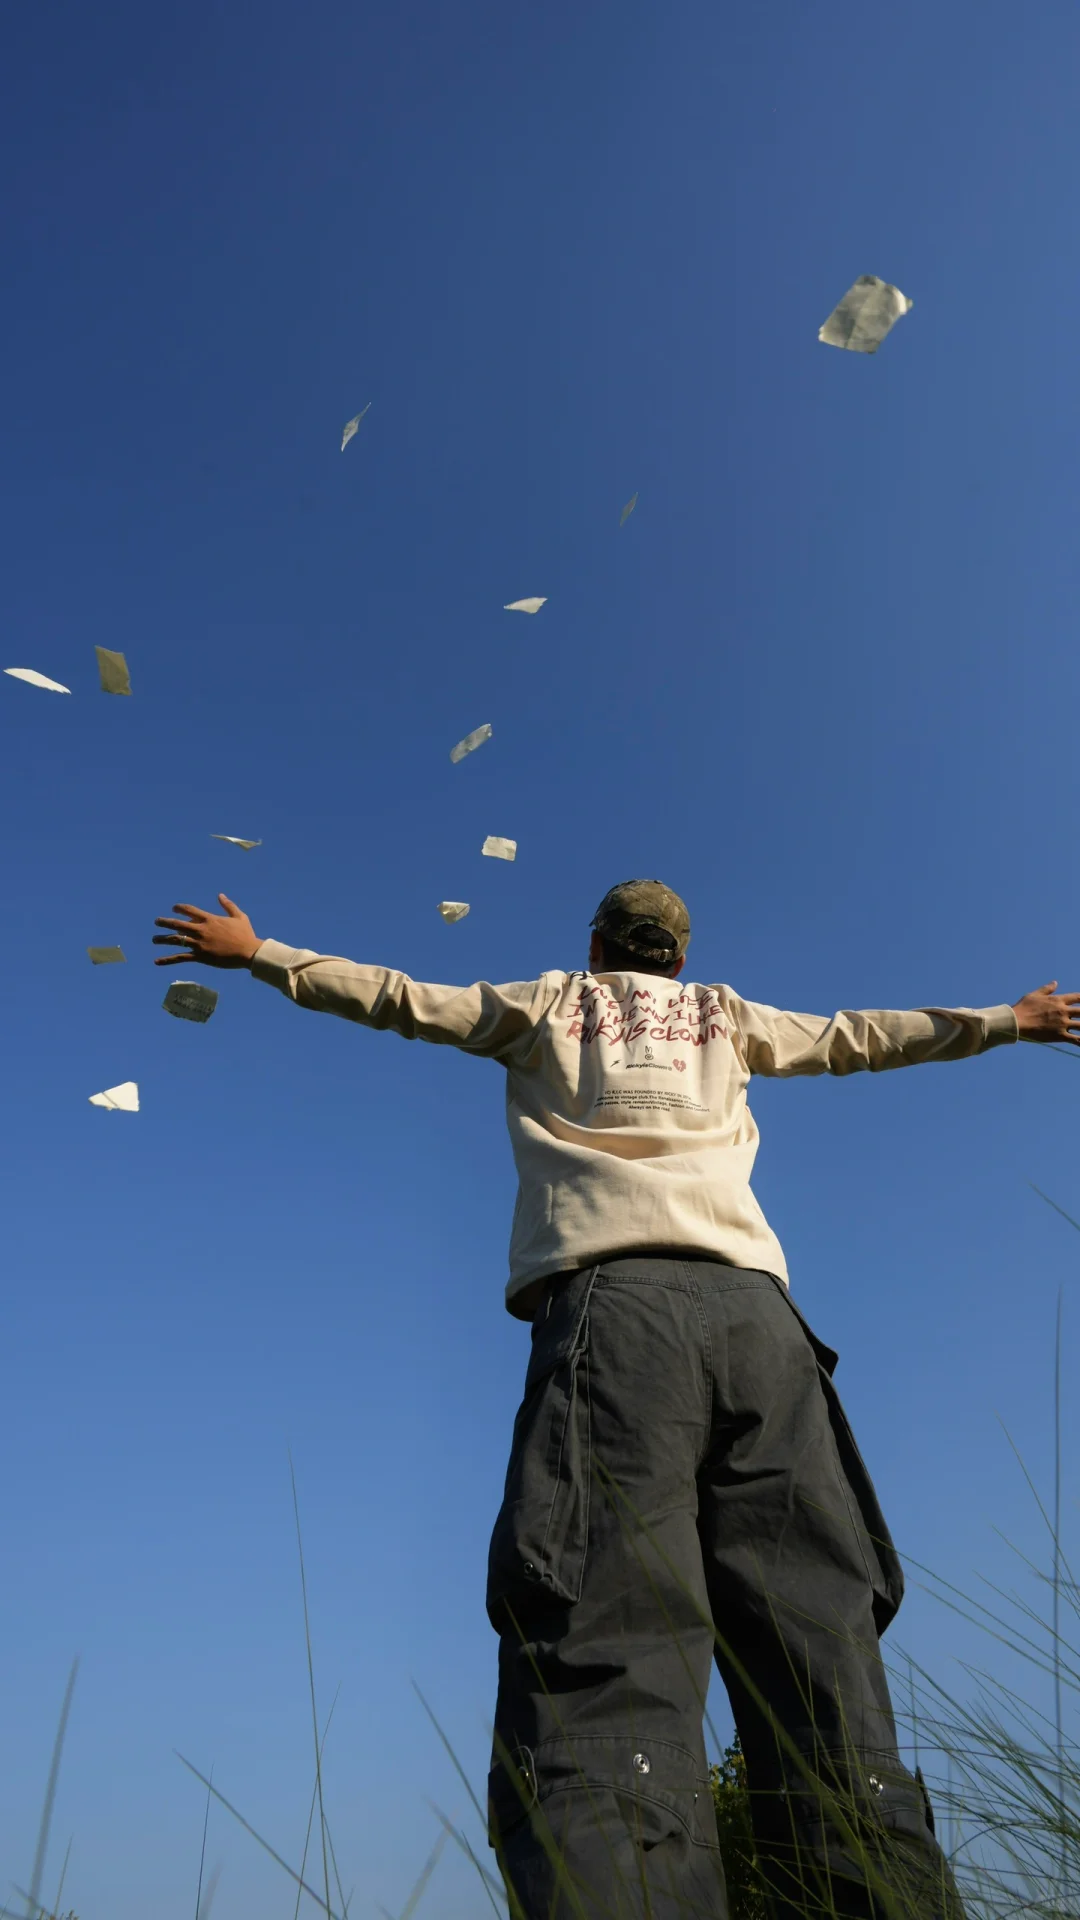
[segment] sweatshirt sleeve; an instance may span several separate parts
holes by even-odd
[[[405,1038],[455,1046],[475,1055],[505,1060],[528,1048],[536,1027],[553,995],[549,979],[495,986],[483,982],[464,987],[418,983],[401,972],[378,966],[368,966],[267,940],[261,943],[250,965],[253,977],[277,988],[299,1006],[336,1015],[377,1030],[392,1030]]]
[[[743,1041],[750,1073],[772,1077],[823,1074],[845,1075],[860,1071],[880,1071],[928,1062],[962,1059],[1019,1039],[1016,1017],[1009,1004],[982,1009],[932,1007],[916,1010],[840,1011],[830,1017],[796,1013],[744,1000],[732,993],[728,1001]]]

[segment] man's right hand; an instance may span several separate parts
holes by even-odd
[[[188,916],[187,920],[156,918],[155,925],[174,931],[153,936],[153,944],[184,948],[181,954],[155,958],[155,965],[202,964],[218,968],[249,968],[254,954],[261,943],[245,913],[223,893],[218,895],[219,902],[225,909],[225,915],[214,915],[193,905],[179,904],[174,906],[173,913]]]

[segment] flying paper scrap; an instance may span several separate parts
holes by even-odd
[[[217,991],[193,981],[174,981],[169,987],[162,1005],[165,1010],[176,1017],[204,1024],[214,1012],[219,998]]]
[[[133,1112],[139,1111],[139,1100],[137,1083],[129,1081],[89,1097],[89,1103],[106,1109]]]
[[[122,949],[118,946],[91,947],[86,948],[92,964],[97,965],[116,962],[126,962],[126,957]]]
[[[356,434],[360,422],[370,407],[370,401],[359,414],[345,424],[340,450],[343,451],[351,439]]]
[[[532,597],[505,604],[503,610],[516,610],[535,615],[546,602],[546,597]]]
[[[124,654],[97,646],[95,650],[98,662],[101,689],[110,694],[131,695],[130,678]]]
[[[620,527],[624,524],[634,509],[638,499],[638,494],[637,491],[623,508],[620,517]]]
[[[895,322],[912,308],[914,302],[902,294],[898,288],[872,275],[863,275],[855,282],[819,330],[819,342],[865,353],[875,352]]]
[[[69,694],[71,690],[34,670],[25,668],[4,669],[6,674],[43,689]]]
[[[443,901],[438,904],[438,910],[445,921],[452,924],[461,920],[471,911],[468,903],[452,901]]]
[[[262,840],[248,840],[232,836],[211,833],[211,837],[233,844],[244,850],[251,850],[261,845]]]
[[[450,760],[456,764],[486,741],[492,736],[492,726],[486,723],[463,738],[450,752]]]
[[[516,858],[517,845],[516,841],[496,836],[487,836],[481,850],[482,854],[510,861]]]

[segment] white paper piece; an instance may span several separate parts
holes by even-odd
[[[11,668],[3,671],[10,676],[17,678],[42,689],[55,691],[59,693],[70,694],[71,690],[34,670],[25,668]]]
[[[370,407],[371,401],[358,414],[345,424],[341,445],[342,452],[356,432],[361,421]]]
[[[126,962],[126,956],[119,946],[91,947],[86,948],[91,961],[95,966],[109,963]]]
[[[124,654],[95,646],[101,688],[105,693],[131,696],[130,678]]]
[[[512,603],[506,603],[503,610],[516,610],[535,615],[546,602],[546,597],[533,597],[522,599]]]
[[[620,518],[620,527],[624,524],[635,508],[639,496],[636,491],[635,493],[622,510]]]
[[[178,980],[170,984],[163,1003],[163,1009],[176,1017],[204,1024],[213,1014],[218,1002],[218,992],[198,982]]]
[[[446,922],[452,924],[462,920],[470,911],[469,903],[450,901],[440,901],[438,905],[438,911]]]
[[[496,836],[487,836],[481,850],[482,854],[510,861],[516,860],[517,841]]]
[[[130,1112],[139,1112],[139,1099],[137,1083],[129,1081],[89,1097],[89,1103],[106,1109]]]
[[[262,845],[262,840],[247,840],[233,836],[218,834],[210,834],[213,838],[233,844],[244,850],[251,850]]]
[[[875,352],[898,318],[910,311],[914,303],[896,287],[872,275],[863,275],[855,282],[819,330],[818,341],[838,347],[866,353]]]
[[[450,760],[455,764],[459,762],[467,755],[475,750],[482,744],[492,737],[492,726],[486,723],[463,738],[450,752]]]

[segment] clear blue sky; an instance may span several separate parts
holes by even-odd
[[[9,18],[0,93],[4,189],[3,665],[33,666],[74,689],[69,700],[0,679],[4,845],[4,1185],[0,1877],[27,1884],[55,1720],[72,1655],[82,1656],[45,1890],[74,1834],[67,1893],[83,1920],[178,1920],[192,1912],[203,1803],[179,1747],[294,1861],[311,1792],[310,1725],[287,1450],[297,1465],[321,1705],[342,1688],[326,1758],[332,1830],[355,1915],[400,1909],[437,1831],[427,1794],[484,1836],[409,1680],[430,1699],[482,1800],[497,1651],[483,1608],[485,1564],[529,1342],[502,1304],[513,1181],[498,1068],[300,1013],[244,975],[218,975],[219,1012],[206,1028],[167,1019],[149,942],[154,914],[230,891],[262,934],[445,981],[518,979],[584,962],[589,917],[613,880],[657,873],[691,905],[690,974],[795,1010],[1007,1001],[1053,977],[1080,988],[1075,901],[1077,756],[1076,17],[1073,7],[912,3],[862,14],[790,4],[440,4],[93,8],[49,0]],[[963,1587],[1028,1579],[992,1527],[1046,1561],[1040,1523],[997,1416],[1049,1493],[1053,1311],[1064,1280],[1067,1378],[1080,1331],[1076,1239],[1026,1183],[1080,1211],[1075,1151],[1080,1062],[1023,1047],[973,1062],[850,1081],[755,1084],[759,1198],[786,1247],[796,1300],[841,1357],[836,1379],[901,1551]],[[916,303],[873,359],[819,346],[817,326],[860,272],[893,279]],[[208,1861],[224,1861],[216,1916],[292,1915],[289,1885],[223,1813],[212,1816]],[[955,1690],[992,1649],[916,1587],[885,1646],[908,1648]],[[481,1894],[450,1848],[424,1901],[443,1920],[474,1920]],[[127,653],[133,699],[98,692],[94,643]],[[91,1109],[87,1095],[130,1077],[142,1088],[137,1118]],[[456,768],[448,748],[484,720],[494,740]],[[515,866],[480,859],[486,833],[519,840]],[[116,941],[129,964],[92,970],[85,946]],[[549,597],[535,620],[501,611],[530,593]],[[473,903],[456,928],[434,912],[444,896]],[[1077,1410],[1066,1404],[1065,1462],[1076,1460]],[[344,456],[342,423],[373,403]],[[263,837],[248,856],[208,836]]]

